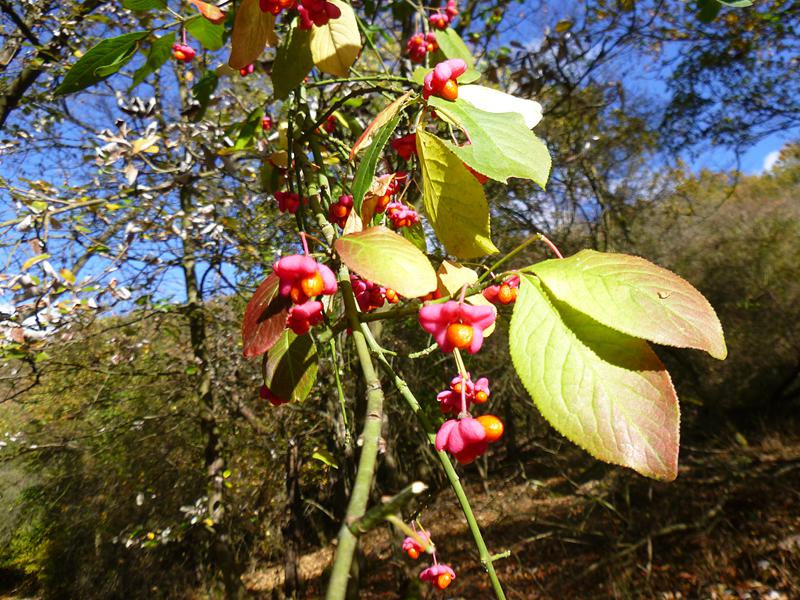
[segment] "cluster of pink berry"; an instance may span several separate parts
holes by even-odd
[[[447,29],[451,22],[459,13],[456,0],[448,0],[446,7],[437,9],[437,11],[429,16],[429,24],[436,29],[443,30]]]
[[[272,119],[269,115],[266,115],[262,117],[261,126],[263,131],[269,131],[271,128],[273,124],[273,120]]]
[[[312,257],[305,255],[291,255],[281,259],[274,264],[273,271],[280,278],[279,289],[280,295],[289,298],[293,304],[289,311],[286,324],[295,334],[300,335],[306,334],[312,326],[317,325],[323,319],[323,307],[321,302],[313,299],[320,295],[331,295],[336,293],[338,287],[336,279],[332,271],[326,266],[315,261]]]
[[[388,204],[386,208],[386,216],[392,221],[392,225],[397,229],[404,227],[409,227],[419,222],[419,217],[415,209],[400,201],[393,201]]]
[[[435,95],[450,101],[456,100],[458,96],[458,91],[457,78],[466,72],[467,66],[465,61],[461,59],[449,59],[437,64],[431,72],[424,77],[423,98],[427,100],[431,95]]]
[[[483,290],[483,296],[489,301],[495,304],[507,305],[513,303],[517,298],[520,279],[518,275],[513,275],[500,284],[490,286]]]
[[[420,531],[414,531],[414,536],[409,536],[404,539],[402,546],[402,550],[411,558],[415,560],[419,557],[421,553],[426,552],[430,549],[434,562],[434,564],[421,571],[419,575],[420,580],[429,582],[436,588],[440,590],[446,589],[456,577],[455,571],[448,565],[438,563],[436,552],[432,543],[430,533],[421,528]]]
[[[423,63],[425,59],[426,54],[434,52],[438,49],[438,44],[434,33],[417,33],[408,40],[406,49],[411,61],[415,63]]]
[[[174,43],[172,48],[173,57],[177,60],[186,63],[188,63],[192,61],[196,55],[196,51],[190,46],[184,43]]]
[[[483,415],[474,419],[468,410],[471,403],[482,404],[487,401],[491,393],[488,379],[482,377],[473,383],[469,373],[462,373],[451,380],[450,389],[436,395],[440,408],[444,414],[455,414],[456,418],[446,420],[437,433],[434,443],[438,451],[446,450],[452,454],[460,464],[469,464],[485,452],[489,443],[496,441],[503,435],[503,423],[494,415]],[[484,331],[494,324],[496,316],[494,308],[490,306],[471,306],[463,303],[463,292],[460,300],[426,305],[421,308],[418,317],[421,327],[432,335],[442,351],[449,352],[464,349],[473,354],[480,350],[484,337]]]
[[[351,275],[350,278],[354,295],[361,311],[368,312],[384,306],[385,302],[393,305],[399,301],[399,296],[395,290],[381,286],[369,281],[363,279],[355,275]]]
[[[457,418],[445,421],[437,434],[435,442],[437,450],[445,449],[453,454],[459,463],[468,464],[486,451],[488,444],[497,441],[503,435],[503,425],[501,419],[489,414],[472,418],[468,411],[470,403],[481,404],[485,403],[491,395],[488,378],[482,377],[473,383],[468,372],[465,377],[458,375],[451,381],[450,388],[438,394],[437,399],[443,413],[457,414]]]
[[[273,194],[278,202],[279,210],[283,213],[287,212],[291,214],[295,214],[299,208],[302,200],[299,194],[292,192],[284,192],[278,191]],[[263,120],[262,122],[262,128],[263,126]]]
[[[245,77],[253,73],[254,71],[254,65],[255,64],[251,63],[240,69],[239,70],[240,76]]]
[[[342,228],[344,228],[353,207],[353,197],[350,195],[340,195],[336,203],[333,203],[329,206],[328,219],[331,223],[335,224]]]

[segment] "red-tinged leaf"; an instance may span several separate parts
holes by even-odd
[[[669,376],[663,365],[644,340],[627,335],[600,323],[548,294],[538,279],[529,275],[523,275],[510,326],[509,339],[511,357],[518,375],[544,417],[562,434],[600,460],[629,467],[648,477],[670,480],[676,478],[679,442],[679,407],[677,397]]]
[[[627,255],[584,250],[568,258],[548,260],[533,266],[531,270],[539,276],[547,288],[555,297],[607,326],[627,334],[660,344],[704,350],[715,358],[725,359],[727,352],[721,325],[712,307],[702,294],[681,277],[642,258]]]
[[[272,13],[260,11],[259,0],[243,0],[236,13],[232,36],[232,51],[228,62],[233,69],[240,69],[256,61],[266,45],[277,46],[277,38],[274,31],[275,17]]]
[[[334,244],[335,249],[345,264],[353,271],[363,278],[378,284],[395,290],[398,294],[409,298],[423,296],[435,290],[437,285],[436,273],[427,258],[418,248],[401,236],[382,226],[376,226],[357,233],[349,234],[338,239]]]
[[[203,0],[189,0],[200,12],[207,20],[214,24],[218,24],[223,23],[226,17],[226,13],[216,6],[202,1]]]
[[[366,128],[353,146],[350,153],[349,159],[353,161],[358,152],[370,144],[373,136],[377,130],[390,121],[395,115],[399,113],[408,102],[409,98],[414,92],[408,91],[384,108]]]
[[[284,331],[290,302],[287,298],[278,295],[279,279],[276,274],[270,274],[257,289],[247,305],[242,325],[243,347],[243,354],[245,358],[251,358],[262,354],[270,349],[276,342]]]

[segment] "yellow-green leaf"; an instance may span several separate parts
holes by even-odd
[[[671,480],[677,476],[679,437],[679,408],[677,396],[665,367],[645,341],[611,329],[549,295],[535,277],[522,274],[519,295],[514,308],[509,334],[510,353],[515,369],[543,416],[562,434],[601,460],[629,467],[648,477]]]
[[[568,258],[547,260],[531,267],[555,297],[613,329],[660,344],[700,349],[719,359],[725,359],[727,351],[721,325],[714,310],[704,296],[689,283],[677,275],[642,258],[628,255],[584,250]]]
[[[336,240],[334,247],[344,263],[352,270],[363,278],[396,291],[400,295],[407,297],[418,297],[423,296],[435,290],[437,285],[436,273],[429,261],[419,249],[400,235],[382,226],[375,226],[363,231],[346,235]]]
[[[43,253],[45,254],[40,254],[32,257],[25,261],[22,266],[21,271],[25,271],[31,267],[41,262],[50,258],[51,254]]]
[[[472,258],[499,252],[491,241],[489,209],[482,186],[466,168],[461,160],[450,151],[442,140],[418,127],[416,135],[418,155],[422,166],[424,203],[428,219],[442,244],[449,253],[462,258]]]
[[[346,77],[361,49],[361,39],[355,15],[351,7],[347,4],[338,0],[329,0],[341,10],[341,16],[330,21],[321,27],[314,27],[311,36],[311,51],[314,64],[323,72],[339,77]]]

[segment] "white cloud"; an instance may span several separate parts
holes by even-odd
[[[764,159],[763,164],[762,170],[767,173],[771,172],[774,166],[780,157],[780,150],[776,150],[767,154]]]

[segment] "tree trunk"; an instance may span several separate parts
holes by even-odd
[[[226,466],[223,446],[216,417],[217,408],[212,386],[213,373],[211,368],[206,325],[202,296],[196,273],[196,244],[192,231],[191,215],[192,211],[191,189],[187,184],[180,188],[180,203],[183,214],[182,226],[184,231],[181,266],[183,271],[187,299],[185,313],[188,321],[193,361],[197,367],[194,392],[199,404],[201,430],[206,440],[204,456],[207,480],[207,512],[215,527],[216,533],[212,546],[212,560],[222,573],[227,598],[236,599],[244,597],[244,589],[230,544],[225,521],[225,508],[223,495],[224,485],[223,473]]]

